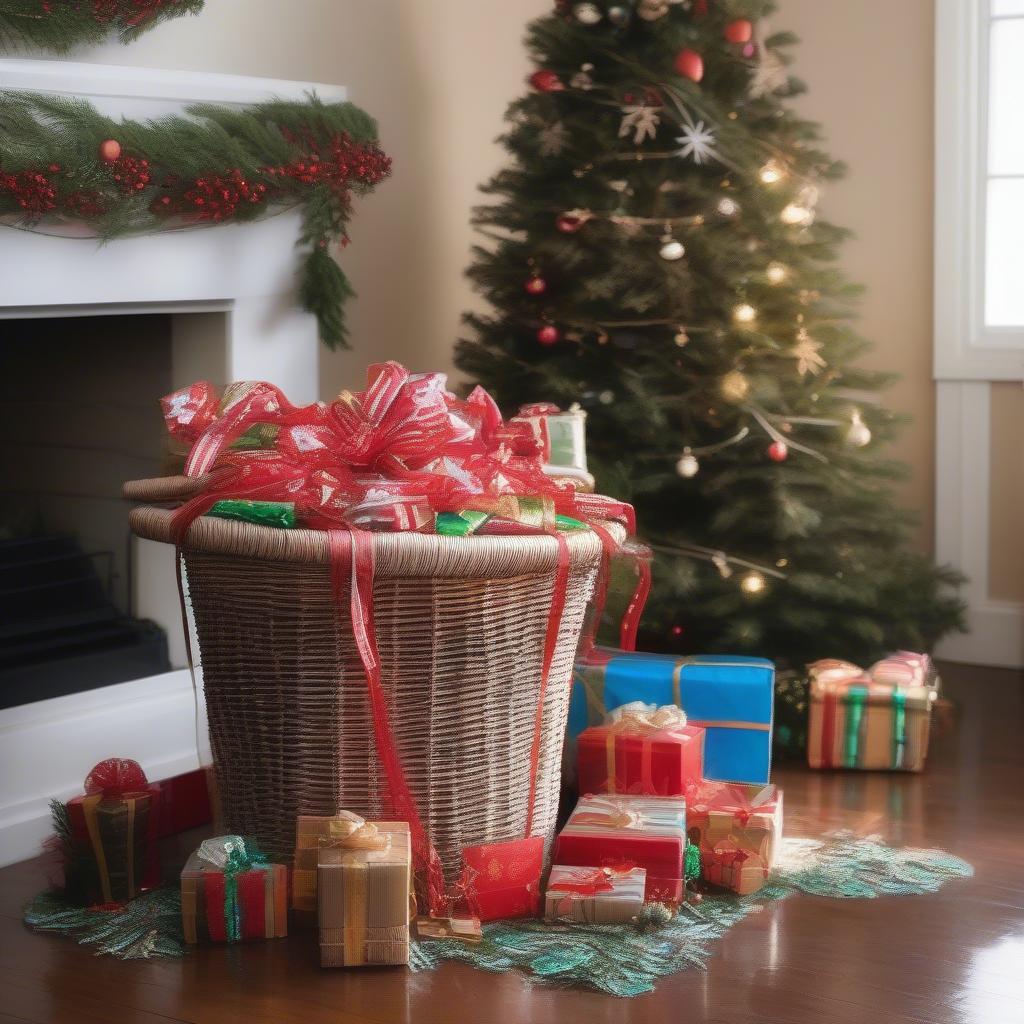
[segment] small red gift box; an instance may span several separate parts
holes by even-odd
[[[577,743],[578,783],[580,793],[641,794],[669,796],[681,795],[703,778],[704,728],[688,725],[685,713],[674,704],[658,708],[638,701],[614,710],[607,724],[588,728],[579,735]]]
[[[645,900],[675,901],[682,898],[686,836],[686,801],[683,797],[635,796],[600,796],[584,795],[556,840],[553,859],[556,864],[579,866],[620,866],[626,864],[647,869]]]
[[[112,758],[97,764],[85,779],[85,794],[74,797],[66,805],[70,836],[65,867],[66,887],[70,898],[86,904],[104,904],[124,902],[159,884],[160,876],[157,841],[159,826],[160,786],[149,783],[140,765],[132,760]]]
[[[544,838],[539,836],[522,839],[463,848],[462,852],[464,869],[463,876],[467,902],[474,916],[483,922],[505,918],[537,916],[540,904],[540,880],[544,864]]]
[[[702,877],[709,883],[730,889],[741,895],[753,893],[764,885],[774,864],[776,851],[782,832],[783,794],[774,784],[768,786],[706,782],[689,793],[688,826],[691,839],[700,848]]]

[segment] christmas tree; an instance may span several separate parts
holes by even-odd
[[[819,127],[797,116],[787,102],[804,87],[788,73],[790,34],[768,34],[763,19],[775,9],[770,0],[637,0],[633,2],[561,3],[529,27],[528,44],[536,65],[527,94],[510,105],[504,142],[514,160],[483,188],[492,200],[475,214],[488,245],[476,249],[470,276],[496,312],[466,317],[473,336],[459,343],[457,365],[509,407],[540,399],[581,404],[588,412],[588,450],[599,490],[635,503],[641,533],[654,552],[654,587],[640,641],[655,649],[763,654],[794,668],[825,655],[863,662],[896,648],[926,649],[961,622],[961,607],[946,587],[957,578],[907,548],[912,518],[894,503],[891,483],[904,469],[883,454],[900,423],[877,399],[890,378],[855,366],[867,343],[850,327],[856,291],[833,265],[845,232],[816,216],[819,189],[843,170],[821,149]]]

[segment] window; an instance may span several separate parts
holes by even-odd
[[[940,379],[1021,379],[1024,374],[1024,0],[937,0],[936,93],[936,376]]]

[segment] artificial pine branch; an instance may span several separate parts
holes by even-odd
[[[182,114],[146,121],[112,120],[80,98],[0,92],[0,215],[29,228],[79,222],[104,240],[183,227],[255,220],[282,209],[299,208],[303,218],[298,244],[303,254],[299,291],[302,306],[316,316],[323,341],[331,347],[346,345],[343,305],[354,292],[328,251],[331,243],[344,243],[354,195],[366,194],[390,174],[390,161],[379,148],[375,121],[352,103],[323,103],[315,94],[303,102],[275,100],[244,108],[199,104]]]
[[[122,44],[130,43],[162,22],[173,18],[201,13],[205,0],[44,0],[0,0],[0,42],[5,49],[26,48],[65,53],[76,47],[96,45],[114,34]]]

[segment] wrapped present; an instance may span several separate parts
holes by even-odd
[[[704,777],[703,762],[705,729],[687,724],[686,714],[674,704],[658,708],[636,701],[611,711],[607,724],[584,729],[577,740],[577,777],[580,794],[611,793],[663,795],[680,795]]]
[[[827,658],[810,665],[809,718],[807,752],[809,767],[919,771],[923,769],[927,754],[932,706],[938,696],[938,681],[928,657],[910,652],[899,652],[873,665],[867,672],[852,663]]]
[[[749,785],[706,782],[692,789],[688,798],[688,835],[700,851],[702,877],[706,882],[730,889],[741,895],[753,893],[764,885],[775,862],[775,855],[782,832],[782,792],[774,785]]]
[[[317,894],[321,963],[324,967],[408,964],[409,958],[412,863],[409,825],[403,822],[368,822],[352,817],[359,824],[345,835],[324,840],[318,847],[318,871]]]
[[[682,797],[634,796],[590,796],[582,796],[556,841],[553,858],[555,864],[582,867],[643,867],[646,871],[645,900],[675,901],[682,898],[686,839],[686,800]]]
[[[482,931],[480,919],[472,916],[431,917],[423,915],[415,919],[417,935],[420,940],[454,940],[469,944],[476,944],[482,941]]]
[[[564,918],[580,923],[603,924],[629,923],[643,907],[647,871],[643,868],[609,868],[581,867],[556,864],[552,867],[545,892],[545,917],[550,920]]]
[[[228,835],[205,840],[187,861],[181,875],[182,920],[185,942],[192,944],[205,941],[230,943],[287,936],[287,869],[285,865],[270,863],[248,841],[237,835]]]
[[[316,925],[318,867],[320,846],[329,840],[343,838],[353,832],[365,822],[362,818],[350,812],[342,811],[335,815],[329,816],[299,815],[296,822],[296,843],[293,861],[291,906],[296,913],[296,919],[300,924]]]
[[[157,841],[159,830],[160,787],[149,783],[140,765],[132,760],[112,758],[97,764],[85,779],[84,793],[69,800],[65,806],[67,827],[65,836],[65,882],[69,898],[84,904],[106,904],[124,902],[159,884],[160,876]]]
[[[593,491],[595,482],[587,467],[585,431],[587,413],[576,403],[565,412],[553,403],[524,404],[510,422],[527,425],[539,444],[545,474],[560,482],[567,482],[580,491]]]
[[[468,910],[483,922],[513,917],[535,916],[539,913],[541,888],[540,881],[544,866],[544,839],[540,836],[463,848],[463,877],[460,884]]]
[[[704,777],[711,780],[766,784],[770,774],[773,716],[774,664],[758,658],[713,655],[680,657],[596,648],[576,663],[568,729],[569,740],[574,740],[585,727],[603,724],[608,711],[638,701],[659,706],[673,704],[685,710],[690,725],[706,729],[704,748]]]

